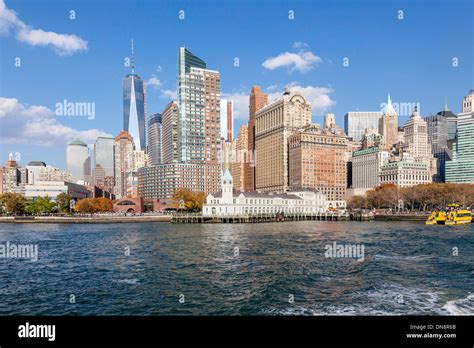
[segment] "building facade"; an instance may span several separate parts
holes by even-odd
[[[446,106],[445,109],[435,115],[431,115],[425,118],[428,134],[428,140],[431,145],[433,155],[437,160],[437,173],[434,179],[437,182],[445,182],[445,162],[451,159],[452,153],[448,146],[449,130],[448,118],[444,115],[449,111]]]
[[[289,137],[289,178],[290,188],[294,190],[298,188],[309,189],[315,189],[326,195],[327,202],[334,208],[339,207],[343,208],[347,205],[345,201],[347,185],[347,164],[348,138],[345,134],[342,129],[336,126],[332,114],[325,117],[325,127],[321,128],[318,124],[308,126],[296,132]]]
[[[232,153],[233,151],[233,159],[231,168],[231,172],[233,180],[234,189],[238,191],[245,191],[246,185],[245,186],[246,175],[245,168],[246,170],[248,147],[248,125],[242,125],[239,130],[237,137],[232,144],[233,144]]]
[[[371,189],[380,185],[380,174],[382,166],[388,161],[390,154],[388,151],[384,151],[376,146],[353,152],[352,157],[352,184],[351,188],[358,189]]]
[[[361,141],[366,129],[378,129],[379,125],[379,121],[382,115],[382,112],[348,112],[344,117],[344,130],[347,136],[353,140],[357,141]]]
[[[162,163],[176,163],[180,160],[179,135],[179,116],[178,105],[174,102],[170,102],[165,108],[162,114]]]
[[[427,184],[432,182],[432,173],[428,164],[406,159],[405,160],[390,162],[382,165],[379,176],[379,180],[380,184],[394,184],[401,188],[414,186],[422,184]]]
[[[114,137],[101,136],[96,139],[94,146],[94,166],[100,165],[103,168],[105,177],[113,177],[114,173]]]
[[[148,117],[147,135],[148,145],[147,143],[149,165],[157,165],[162,163],[162,116],[160,113],[156,113]]]
[[[121,131],[117,136],[114,141],[114,164],[115,178],[114,185],[115,195],[119,198],[127,196],[127,182],[128,173],[134,171],[134,156],[135,146],[134,141],[132,137],[129,133],[125,131]]]
[[[268,105],[258,111],[255,116],[256,123],[255,127],[256,159],[256,189],[266,192],[283,192],[289,190],[289,185],[288,164],[289,160],[288,153],[288,137],[299,129],[310,124],[311,120],[311,106],[300,92],[287,90],[280,98]]]
[[[91,164],[88,146],[83,142],[79,140],[76,140],[69,143],[67,147],[66,153],[67,161],[67,172],[71,173],[73,180],[76,181],[80,180],[85,181],[90,178],[91,172]]]
[[[248,145],[247,160],[245,166],[245,191],[251,192],[255,190],[256,186],[255,175],[256,177],[256,140],[255,136],[256,114],[257,112],[268,104],[268,94],[262,93],[260,86],[252,86],[249,97],[249,120],[247,130],[248,128]]]
[[[474,111],[461,113],[458,116],[457,139],[453,149],[452,161],[446,161],[446,182],[455,183],[474,183]]]
[[[234,107],[233,100],[221,99],[220,110],[221,116],[220,123],[221,127],[221,131],[220,138],[228,142],[232,142],[233,138],[233,125],[234,121],[233,119]]]
[[[209,194],[206,199],[206,204],[203,205],[203,216],[210,217],[257,215],[262,214],[274,215],[278,213],[290,214],[294,213],[307,214],[315,214],[325,212],[328,208],[325,195],[319,192],[310,190],[291,191],[284,193],[233,192],[233,178],[229,171],[226,171],[221,178],[223,178],[221,191],[214,194]]]
[[[379,127],[378,125],[379,134],[383,136],[385,141],[384,148],[386,150],[390,150],[398,141],[399,136],[398,131],[398,116],[392,104],[391,99],[389,94],[388,99],[386,107],[379,121]]]

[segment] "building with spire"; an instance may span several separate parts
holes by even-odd
[[[123,81],[123,130],[129,133],[135,141],[137,150],[146,150],[146,122],[145,118],[146,112],[146,96],[145,83],[135,72],[134,42],[132,38],[131,45],[131,51],[132,55],[131,60],[131,74],[127,74]]]
[[[382,114],[381,118],[379,120],[379,134],[383,136],[385,141],[384,150],[391,150],[392,146],[397,143],[398,139],[398,116],[394,108],[389,93],[387,104],[385,109]]]

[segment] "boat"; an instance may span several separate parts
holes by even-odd
[[[445,211],[441,211],[437,212],[438,211],[433,211],[426,221],[425,224],[430,225],[444,225],[447,219],[447,215]]]
[[[445,222],[446,225],[457,225],[468,224],[472,222],[472,214],[471,210],[465,209],[458,209],[460,210],[450,211]]]

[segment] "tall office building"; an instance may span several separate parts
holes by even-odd
[[[133,171],[134,167],[134,156],[135,146],[134,141],[132,137],[129,133],[125,131],[121,131],[117,136],[114,141],[114,159],[115,181],[114,186],[115,194],[118,198],[125,197],[127,194],[128,173]]]
[[[447,129],[448,135],[447,139],[448,141],[448,145],[449,147],[449,142],[455,140],[457,135],[457,116],[448,108],[447,104],[446,104],[442,111],[441,111],[436,114],[443,117],[446,119],[448,130]]]
[[[177,85],[178,89],[179,131],[180,161],[185,162],[192,161],[197,159],[202,160],[202,144],[204,137],[204,119],[206,95],[204,92],[204,82],[201,69],[206,69],[206,63],[201,59],[193,54],[184,47],[180,47],[178,55],[178,78]],[[192,72],[195,67],[198,70]]]
[[[137,150],[146,150],[146,145],[145,119],[146,111],[146,96],[145,83],[134,71],[135,67],[134,62],[134,54],[133,39],[132,44],[131,74],[127,74],[123,81],[123,130],[129,133],[135,141]]]
[[[446,162],[446,182],[457,183],[474,183],[474,110],[472,107],[472,99],[466,103],[466,97],[465,96],[463,106],[463,112],[458,115],[457,132],[457,139],[453,149],[453,153],[452,160]],[[470,95],[472,97],[472,90]]]
[[[206,63],[200,59],[185,48],[181,46],[178,57],[178,93],[179,109],[180,153],[182,162],[186,163],[201,164],[202,174],[199,179],[204,192],[217,192],[220,188],[220,164],[219,160],[220,142],[220,75],[218,71],[206,69]]]
[[[231,171],[233,179],[233,186],[235,190],[241,191],[245,191],[245,182],[246,178],[245,173],[245,168],[247,156],[248,148],[248,125],[242,125],[239,130],[238,136],[233,142],[233,148],[232,146],[233,154],[233,160],[231,168]]]
[[[398,143],[398,116],[392,104],[391,99],[389,94],[388,99],[386,107],[379,121],[379,134],[383,136],[385,143],[385,147],[384,145],[385,150],[391,150],[394,144]]]
[[[259,86],[252,86],[249,98],[249,111],[248,134],[248,147],[247,160],[245,166],[245,191],[254,191],[256,187],[255,185],[256,165],[255,167],[256,155],[256,145],[255,137],[256,113],[261,109],[268,104],[268,94],[262,93]]]
[[[148,142],[147,146],[148,150],[148,160],[150,165],[157,165],[162,163],[162,116],[160,113],[156,113],[148,117],[147,134],[147,138]]]
[[[425,118],[428,134],[428,140],[431,144],[433,156],[437,159],[437,173],[434,179],[437,182],[445,182],[445,164],[447,160],[450,160],[452,153],[451,149],[449,149],[448,144],[450,126],[449,121],[449,113],[452,114],[446,106],[443,110],[435,115],[431,115]]]
[[[360,141],[364,134],[366,129],[378,129],[379,121],[382,116],[382,112],[360,112],[348,112],[344,117],[344,130],[347,136],[355,141]]]
[[[175,163],[179,162],[180,157],[179,136],[179,114],[178,107],[177,103],[173,101],[167,105],[162,113],[162,163]]]
[[[233,122],[234,124],[233,115],[233,100],[221,99],[220,109],[221,117],[220,121],[221,127],[221,138],[228,142],[232,142],[233,138]]]
[[[96,139],[94,146],[94,166],[100,166],[103,168],[105,176],[113,177],[114,173],[114,137],[101,136]]]
[[[290,91],[287,89],[282,96],[275,101],[259,110],[255,115],[255,143],[257,156],[256,159],[256,173],[255,178],[257,190],[266,191],[275,191],[280,192],[287,191],[289,187],[288,170],[288,139],[290,135],[311,122],[311,105],[299,91]]]
[[[73,180],[77,181],[80,180],[87,181],[91,174],[91,164],[88,146],[83,142],[79,140],[76,140],[69,143],[67,147],[66,153],[67,161],[67,172],[71,173]]]
[[[345,200],[347,185],[347,164],[348,138],[340,127],[335,124],[335,119],[333,114],[326,114],[323,128],[316,124],[312,124],[298,130],[289,136],[289,156],[288,160],[289,164],[289,182],[292,190],[305,189],[315,189],[326,195],[329,205],[333,207],[345,207],[346,203]],[[257,181],[259,180],[257,170]]]

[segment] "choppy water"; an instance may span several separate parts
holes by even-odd
[[[420,223],[388,222],[327,222],[308,221],[247,225],[214,224],[202,225],[176,225],[165,223],[75,225],[35,224],[0,224],[0,243],[37,244],[39,249],[39,261],[0,258],[0,315],[313,315],[350,315],[449,314],[474,315],[474,225],[450,227],[426,226]],[[325,246],[334,242],[364,245],[365,257],[363,262],[348,258],[330,259],[325,257]],[[75,296],[76,303],[70,303],[70,294]],[[458,256],[453,256],[453,248],[458,248]],[[130,256],[125,255],[126,247],[130,247]],[[294,303],[289,303],[290,295],[294,295]],[[185,303],[179,302],[182,293]]]

